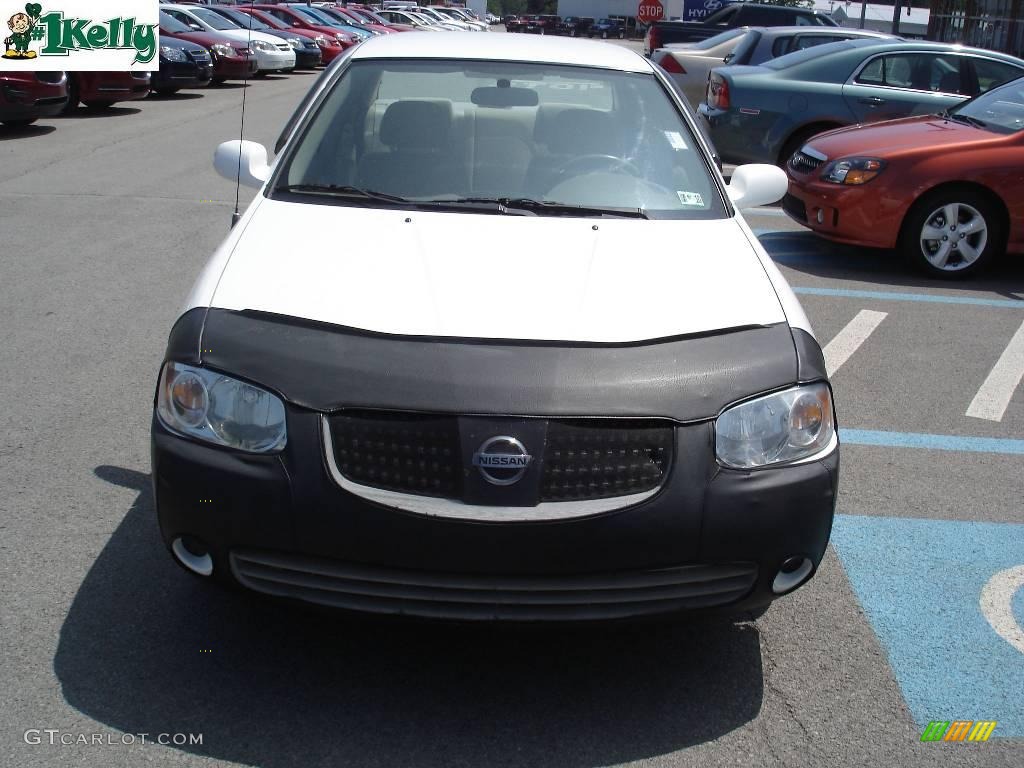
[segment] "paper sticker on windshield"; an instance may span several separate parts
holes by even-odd
[[[686,150],[687,148],[686,144],[680,133],[672,131],[665,131],[664,133],[672,148],[676,150]]]
[[[677,194],[680,204],[685,207],[697,207],[704,208],[704,203],[702,197],[699,193],[686,191],[677,191]]]

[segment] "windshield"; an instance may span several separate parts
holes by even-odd
[[[242,12],[229,9],[224,9],[218,12],[226,16],[243,28],[250,28],[254,30],[262,30],[271,29],[271,27],[253,16]]]
[[[374,192],[373,199],[358,200],[356,204],[393,205],[398,202],[504,201],[508,207],[545,205],[614,208],[660,218],[704,218],[725,216],[724,204],[705,157],[689,127],[654,75],[545,64],[499,62],[366,60],[352,63],[334,86],[284,160],[273,193],[343,197],[346,204],[363,192]]]
[[[216,30],[233,30],[241,28],[238,25],[228,19],[213,11],[201,8],[190,8],[190,13]]]
[[[313,18],[315,22],[324,25],[335,27],[344,26],[345,23],[322,11],[318,8],[304,8],[300,11],[308,16]]]
[[[324,20],[313,13],[307,8],[301,8],[293,6],[289,6],[290,10],[301,18],[310,23],[321,26],[325,26]],[[329,25],[328,23],[326,26],[333,26],[336,24],[332,19]]]
[[[967,118],[980,127],[999,133],[1011,134],[1024,130],[1024,77],[999,87],[957,106],[949,111],[951,117]]]
[[[159,14],[159,21],[161,30],[171,34],[188,33],[192,31],[187,25],[179,21],[166,13],[161,11]]]

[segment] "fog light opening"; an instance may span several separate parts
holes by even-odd
[[[178,561],[189,570],[201,576],[207,577],[213,574],[213,563],[212,558],[203,543],[194,537],[177,537],[172,544],[172,552]]]
[[[809,558],[795,556],[787,558],[781,565],[780,569],[773,582],[772,587],[773,592],[780,595],[791,591],[801,585],[810,575],[813,569],[813,564]]]
[[[818,224],[820,225],[824,224],[825,219],[825,215],[824,210],[819,208],[817,210],[816,219]]]

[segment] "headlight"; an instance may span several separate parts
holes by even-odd
[[[330,43],[326,36],[322,35],[319,35],[314,38],[314,42],[321,48],[325,48],[329,47]]]
[[[215,444],[239,450],[261,453],[281,450],[286,444],[286,426],[284,405],[277,396],[261,388],[216,372],[175,362],[167,362],[162,372],[157,395],[157,412],[161,421],[169,430]]]
[[[183,50],[177,48],[165,46],[161,46],[160,51],[160,57],[169,62],[183,62],[189,60]]]
[[[235,51],[231,46],[224,44],[215,44],[210,47],[211,55],[223,57],[232,57],[236,55]]]
[[[288,38],[286,41],[292,48],[297,49],[304,47],[303,41],[297,38]]]
[[[875,158],[849,158],[836,161],[827,166],[821,178],[826,181],[838,184],[853,185],[861,185],[873,179],[883,171],[886,165],[885,161]]]
[[[830,389],[825,383],[797,387],[742,403],[727,410],[718,417],[716,424],[716,454],[720,463],[731,468],[748,469],[783,463],[789,463],[810,457],[827,449],[835,437],[835,424]]]
[[[260,40],[255,40],[250,43],[250,47],[255,49],[267,52],[268,51],[276,51],[276,46],[266,41]]]

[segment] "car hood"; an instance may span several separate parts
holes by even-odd
[[[934,153],[942,147],[952,147],[987,141],[997,141],[1006,137],[995,133],[933,115],[929,115],[841,128],[816,137],[807,144],[830,159],[854,154],[887,157],[909,151]]]
[[[234,310],[254,310],[389,334],[419,336],[622,343],[786,322],[786,316],[762,264],[738,222],[732,219],[684,221],[517,216],[376,209],[324,204],[303,204],[257,198],[210,300],[210,306]]]

